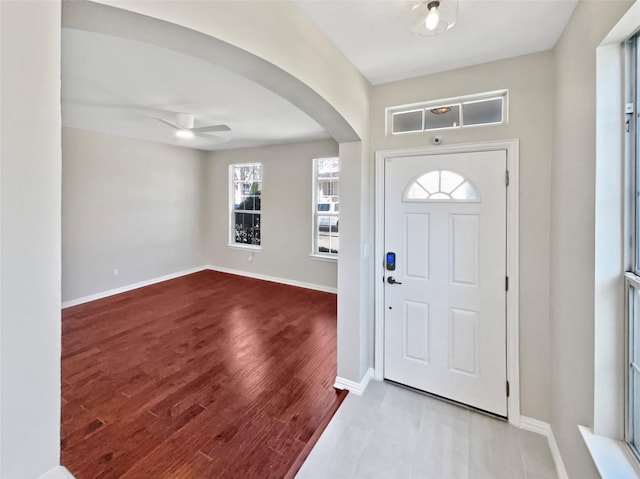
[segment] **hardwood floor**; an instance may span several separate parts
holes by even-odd
[[[277,478],[293,476],[309,449],[307,444],[318,437],[317,429],[324,426],[347,392],[337,393],[332,386],[336,373],[336,295],[210,271],[205,271],[63,310],[62,407],[62,462],[78,479],[101,478],[151,479],[170,478]]]

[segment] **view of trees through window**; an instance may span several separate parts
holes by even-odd
[[[261,242],[261,233],[260,229],[261,215],[262,164],[257,164],[231,165],[232,191],[232,241],[237,244],[260,246]]]

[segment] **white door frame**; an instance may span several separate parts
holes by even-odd
[[[514,139],[492,141],[379,151],[375,155],[375,237],[374,252],[375,295],[374,378],[381,382],[384,377],[384,267],[383,263],[384,253],[384,187],[385,183],[384,170],[385,160],[406,157],[490,151],[506,151],[509,176],[509,185],[507,189],[507,275],[509,279],[509,286],[506,297],[507,337],[507,378],[510,388],[510,393],[507,399],[508,421],[515,426],[520,426],[519,342],[519,139]]]

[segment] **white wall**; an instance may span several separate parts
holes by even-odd
[[[618,1],[604,2],[582,1],[578,5],[554,52],[556,66],[554,136],[551,199],[551,257],[550,296],[552,385],[551,390],[551,424],[570,477],[582,478],[599,477],[576,428],[580,424],[593,427],[594,400],[594,305],[595,194],[596,60],[596,47],[632,3]]]
[[[312,246],[312,186],[313,158],[338,156],[338,145],[332,140],[319,141],[257,148],[212,152],[208,154],[206,173],[207,189],[207,261],[212,266],[244,272],[250,274],[265,275],[295,282],[305,283],[335,290],[337,286],[337,266],[335,261],[323,261],[311,258]],[[261,250],[254,254],[248,249],[229,248],[229,164],[247,163],[262,162],[263,170],[261,225]]]
[[[12,2],[2,1],[0,5],[0,58],[1,62],[0,83],[0,251],[0,406],[0,477],[8,479],[33,479],[54,468],[59,462],[60,380],[60,186],[61,170],[60,135],[60,1]]]
[[[64,302],[201,266],[206,264],[203,251],[205,187],[205,152],[64,127],[62,138],[63,164],[62,189],[62,298]],[[119,269],[119,274],[114,276],[113,269]]]
[[[444,144],[465,143],[488,140],[520,138],[520,380],[521,414],[544,421],[550,421],[549,391],[550,375],[549,303],[548,277],[549,271],[550,178],[552,145],[553,77],[554,69],[552,52],[544,52],[373,87],[371,125],[372,151],[423,146],[430,146],[432,137],[438,135],[442,136]],[[391,136],[385,136],[385,107],[496,90],[509,89],[509,108],[508,123],[496,126],[476,127]]]

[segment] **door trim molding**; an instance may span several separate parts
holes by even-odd
[[[507,399],[508,422],[519,428],[520,421],[519,339],[519,139],[508,139],[492,141],[432,146],[406,149],[384,150],[375,153],[375,197],[374,212],[375,220],[374,265],[375,305],[374,328],[374,379],[381,381],[384,377],[384,291],[381,279],[384,275],[383,261],[384,255],[384,163],[386,159],[418,156],[491,151],[506,151],[509,174],[509,185],[507,189],[507,272],[509,279],[509,289],[506,296],[507,328],[507,380],[510,385],[510,395]]]

